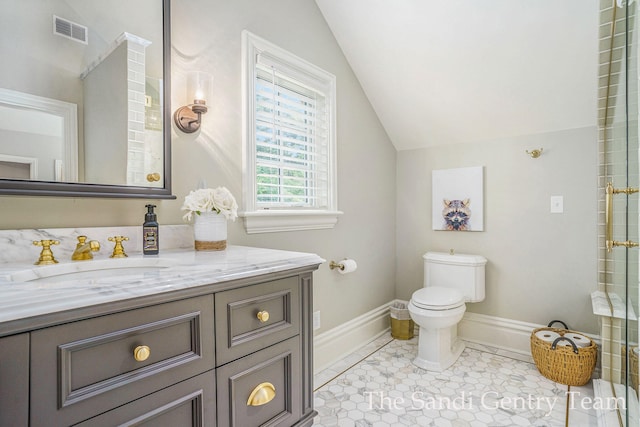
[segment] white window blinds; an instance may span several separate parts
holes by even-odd
[[[258,233],[325,229],[334,228],[340,214],[337,203],[336,102],[336,76],[262,38],[245,30],[242,34],[243,122],[243,209],[240,213],[247,233]]]
[[[293,68],[282,65],[267,56],[260,54],[257,58],[255,78],[255,138],[256,208],[261,209],[284,208],[297,208],[328,209],[328,190],[329,160],[328,149],[329,131],[329,115],[327,101],[321,85],[314,85],[312,78]]]

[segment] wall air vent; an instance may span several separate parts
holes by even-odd
[[[53,30],[55,34],[71,39],[84,44],[88,44],[88,28],[86,27],[54,15],[53,18]]]

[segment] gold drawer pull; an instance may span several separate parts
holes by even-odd
[[[257,313],[257,317],[259,320],[259,321],[263,323],[268,321],[270,316],[269,315],[268,311],[264,310]]]
[[[150,348],[147,346],[137,346],[134,350],[134,357],[136,361],[141,362],[147,360],[150,356]]]
[[[263,405],[271,401],[275,397],[276,393],[275,387],[270,382],[266,382],[260,384],[254,388],[249,397],[247,402],[247,406],[258,406]]]

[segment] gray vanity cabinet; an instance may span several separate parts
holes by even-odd
[[[214,372],[210,371],[206,373],[164,389],[145,397],[76,425],[80,427],[100,427],[125,426],[148,427],[168,426],[175,427],[215,427],[215,399]]]
[[[29,333],[24,333],[16,335],[0,338],[0,426],[24,427],[28,426],[29,396]]]
[[[218,427],[277,426],[292,426],[301,418],[301,386],[300,341],[297,336],[290,339],[249,355],[217,369],[218,404],[221,409],[218,413]],[[248,398],[254,389],[265,384],[272,385],[275,391],[275,395],[271,401],[266,404],[258,406],[252,406],[248,404]]]
[[[298,276],[296,276],[217,293],[215,297],[216,319],[216,356],[218,366],[288,338],[298,335],[300,331],[300,309]],[[259,313],[268,313],[268,318],[259,319]]]
[[[213,329],[213,295],[196,297],[89,319],[38,330],[31,333],[31,426],[71,425],[92,417],[171,385],[214,368]],[[148,354],[136,354],[143,345],[147,347]]]
[[[312,266],[295,270],[185,289],[165,295],[159,294],[54,316],[44,319],[30,319],[13,328],[14,335],[6,334],[12,325],[1,324],[6,336],[0,338],[0,426],[34,427],[67,426],[114,426],[194,427],[311,426],[315,413],[312,403]]]
[[[290,426],[299,420],[302,414],[301,347],[300,332],[302,323],[299,278],[296,276],[217,293],[215,297],[216,319],[216,354],[218,365],[224,365],[217,369],[218,405],[226,409],[218,412],[218,427],[275,426]],[[249,405],[248,398],[258,387],[270,387],[274,393],[273,399],[265,404],[255,406]]]

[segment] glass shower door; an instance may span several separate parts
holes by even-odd
[[[600,379],[593,382],[596,397],[602,399],[603,411],[599,419],[607,426],[639,426],[638,394],[640,390],[638,382],[638,344],[640,340],[638,327],[639,277],[640,253],[636,243],[640,241],[639,226],[639,194],[638,93],[638,2],[626,0],[600,0],[600,54],[599,117],[601,157],[600,187],[604,195],[604,238],[600,246],[599,291],[604,292],[612,315],[600,317],[601,345],[600,354]]]

